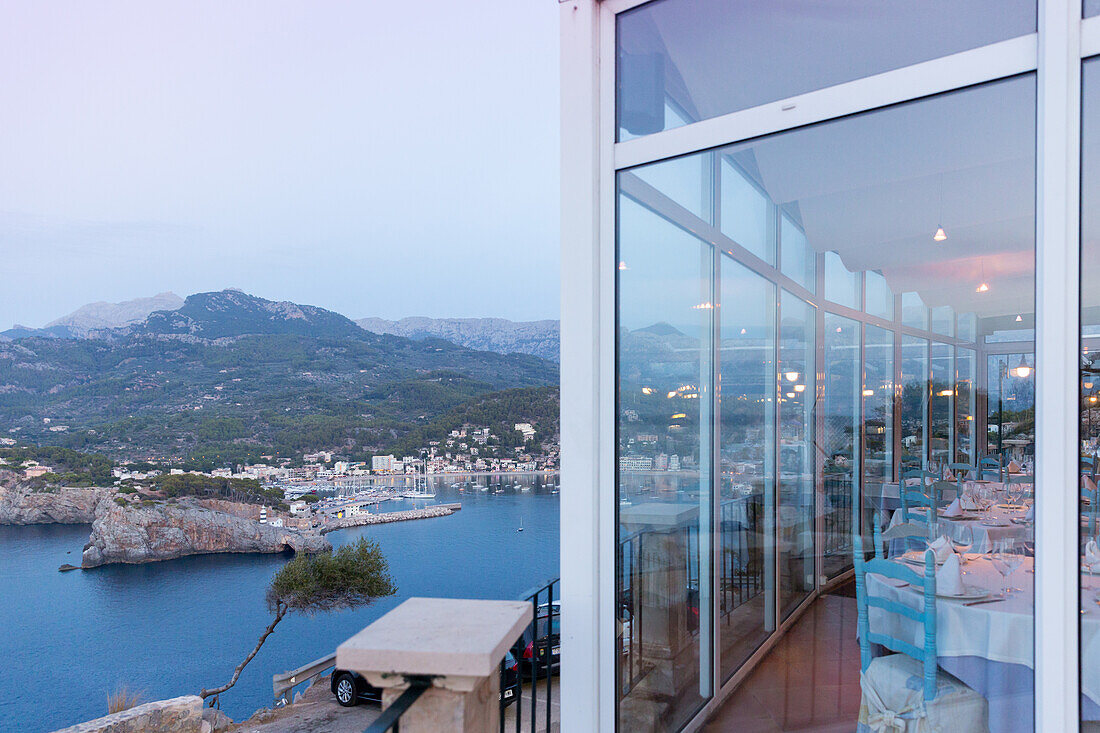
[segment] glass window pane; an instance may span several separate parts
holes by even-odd
[[[1036,0],[1005,0],[994,3],[973,0],[875,4],[847,3],[823,6],[792,0],[734,3],[723,0],[657,0],[617,16],[617,115],[620,140],[670,129],[680,124],[706,119],[1034,32],[1036,28]]]
[[[766,514],[774,507],[775,423],[775,331],[776,285],[725,256],[720,261],[720,405],[719,449],[721,488],[719,521],[720,535],[719,635],[722,680],[733,674],[774,629],[775,588],[766,569],[775,566],[774,544],[765,531],[770,525]]]
[[[924,330],[928,330],[928,310],[920,296],[914,292],[904,292],[902,295],[902,322],[905,325]]]
[[[936,333],[949,336],[954,336],[954,310],[949,306],[940,306],[932,309],[931,313],[932,323],[932,330]]]
[[[769,214],[770,208],[768,199],[728,157],[724,157],[721,166],[721,232],[740,245],[770,264],[775,265],[774,249],[769,238]]]
[[[957,337],[963,340],[972,342],[976,340],[977,336],[977,319],[975,313],[964,313],[958,315],[957,322]]]
[[[956,348],[955,409],[955,421],[956,441],[954,462],[976,464],[976,446],[973,438],[975,433],[976,405],[977,391],[975,387],[977,359],[973,349]]]
[[[854,508],[859,505],[858,447],[860,430],[860,409],[862,386],[862,366],[860,358],[860,327],[858,322],[827,312],[824,317],[824,341],[822,434],[818,438],[819,449],[824,462],[823,474],[824,490],[824,568],[826,577],[834,577],[852,567],[852,538],[855,527]]]
[[[861,529],[865,548],[873,548],[873,532],[878,512],[883,508],[882,497],[893,493],[891,486],[894,480],[894,423],[895,393],[894,382],[895,336],[893,331],[868,325],[865,329],[864,370],[862,389],[863,411],[863,465]]]
[[[779,582],[781,617],[786,618],[815,587],[815,532],[813,427],[814,390],[807,387],[807,382],[815,373],[815,309],[805,302],[783,290],[780,303],[779,359],[779,475],[778,528]]]
[[[781,267],[783,273],[811,291],[815,292],[815,256],[808,243],[804,232],[785,211],[781,217],[780,228],[780,235]]]
[[[708,206],[710,188],[706,178],[709,155],[697,154],[673,159],[654,164],[633,169],[625,175],[635,176],[693,215],[709,223],[711,219]]]
[[[955,375],[953,365],[953,347],[941,343],[933,342],[931,348],[930,430],[929,437],[929,455],[939,468],[953,460],[954,450],[953,415],[955,400]]]
[[[674,701],[667,711],[669,724],[676,727],[688,720],[709,696],[709,615],[700,616],[699,608],[710,608],[710,551],[700,552],[700,542],[707,542],[711,500],[712,436],[710,410],[712,307],[711,248],[638,203],[620,196],[618,295],[620,334],[618,352],[619,408],[618,430],[619,582],[620,713],[624,722],[655,698]]]
[[[855,273],[850,272],[844,265],[839,255],[835,252],[825,252],[824,260],[825,266],[825,296],[827,300],[856,309],[860,309],[859,276]]]
[[[901,414],[900,419],[901,441],[901,466],[903,470],[922,469],[926,468],[928,423],[928,401],[930,389],[928,354],[928,340],[904,335],[901,344]]]
[[[866,302],[865,311],[870,314],[892,321],[894,314],[894,295],[881,272],[875,271],[864,272],[865,282],[865,294]]]

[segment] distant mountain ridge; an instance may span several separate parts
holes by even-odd
[[[101,331],[125,327],[142,322],[153,312],[175,310],[184,305],[184,299],[172,292],[164,292],[151,297],[133,299],[116,303],[101,301],[85,305],[70,314],[54,320],[39,329],[18,325],[0,334],[9,339],[32,337],[79,338],[88,338]]]
[[[0,427],[34,443],[101,451],[117,457],[157,458],[185,457],[208,466],[256,461],[262,455],[295,455],[311,450],[336,448],[360,459],[391,447],[407,435],[468,400],[519,388],[557,389],[557,364],[532,355],[475,350],[435,338],[415,339],[369,332],[340,314],[314,306],[268,300],[233,290],[190,295],[178,309],[151,312],[142,322],[116,328],[90,331],[87,339],[32,335],[0,343]],[[523,401],[506,397],[506,415],[520,423],[537,417],[523,411]]]
[[[498,318],[460,318],[438,319],[423,317],[407,317],[396,321],[377,318],[365,318],[355,321],[361,328],[374,333],[395,335],[418,340],[429,338],[439,338],[470,348],[506,354],[511,353],[521,353],[533,355],[555,362],[559,362],[560,346],[560,323],[556,320],[546,320],[519,322]]]
[[[316,306],[302,305],[286,301],[271,301],[236,290],[192,294],[177,309],[152,312],[144,321],[127,330],[135,335],[187,336],[208,339],[232,338],[247,335],[294,335],[330,338],[355,337],[362,335],[362,330],[351,320],[337,313]]]

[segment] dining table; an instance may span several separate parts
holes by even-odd
[[[969,551],[979,553],[991,552],[997,540],[1012,539],[1027,542],[1034,538],[1034,523],[1027,518],[1028,509],[1026,505],[995,504],[986,511],[963,511],[962,515],[954,517],[945,516],[942,508],[938,513],[936,536],[945,535],[957,543],[970,544]],[[894,527],[905,522],[901,509],[893,512],[889,526]],[[924,522],[929,508],[920,507],[909,511],[910,515],[917,514]],[[894,540],[891,544],[891,554],[904,548],[906,542]]]
[[[995,568],[988,553],[962,553],[962,580],[970,592],[967,599],[936,598],[936,647],[939,666],[981,694],[989,702],[989,728],[992,733],[1021,733],[1034,730],[1034,557],[1027,557],[1007,579],[1009,586],[1019,589],[1002,596],[1003,577]],[[1100,575],[1082,574],[1081,641],[1082,645],[1081,706],[1083,720],[1100,720]],[[873,606],[869,610],[869,629],[923,647],[923,624]],[[894,600],[917,610],[923,608],[923,590],[870,572],[867,576],[867,594]],[[920,572],[919,551],[893,558]]]

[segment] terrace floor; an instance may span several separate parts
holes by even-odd
[[[854,598],[829,594],[819,598],[777,644],[765,659],[712,717],[704,729],[708,732],[767,733],[794,731],[830,733],[834,731],[850,733],[855,728],[861,697],[859,682],[859,649],[856,637],[856,604]]]

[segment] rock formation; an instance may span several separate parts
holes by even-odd
[[[197,501],[143,505],[135,503],[120,505],[111,499],[99,503],[89,542],[83,550],[82,568],[90,568],[110,563],[140,563],[208,553],[275,553],[287,550],[310,553],[331,549],[331,544],[319,534],[270,525],[204,507]]]
[[[61,488],[48,491],[35,491],[25,487],[7,487],[0,484],[0,525],[17,525],[54,523],[69,524],[88,524],[94,521],[96,507],[101,500],[114,494],[113,489],[79,488]]]

